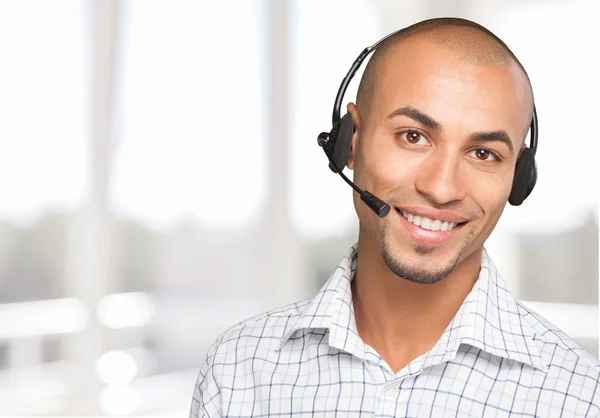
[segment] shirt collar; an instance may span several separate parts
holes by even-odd
[[[534,339],[535,333],[525,318],[526,313],[508,290],[505,282],[498,271],[495,265],[484,248],[482,253],[480,273],[477,281],[440,339],[429,353],[424,362],[424,367],[453,358],[461,344],[467,344],[503,358],[518,361],[544,371],[548,370],[547,366],[542,359],[542,355],[540,342]]]
[[[364,343],[358,334],[352,301],[351,284],[355,272],[357,256],[357,245],[353,245],[318,293],[295,320],[290,322],[279,345],[279,349],[296,331],[303,329],[316,329],[320,328],[329,330],[329,345],[358,356],[364,359]]]
[[[518,361],[547,372],[547,367],[542,360],[540,344],[534,339],[534,332],[522,316],[523,311],[517,302],[507,289],[504,281],[484,248],[482,255],[480,273],[478,279],[457,313],[434,347],[424,356],[421,369],[430,366],[450,360],[455,357],[461,344],[467,344],[503,358]],[[379,363],[380,357],[362,341],[357,331],[351,292],[351,283],[355,272],[357,256],[357,243],[349,250],[321,290],[303,310],[295,320],[290,322],[279,344],[278,349],[299,329],[329,329],[329,345],[364,359],[371,359]]]

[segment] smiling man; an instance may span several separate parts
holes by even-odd
[[[249,319],[226,331],[211,347],[196,383],[190,416],[265,416],[505,417],[600,416],[599,363],[554,326],[516,302],[484,248],[512,192],[518,158],[527,152],[526,137],[534,112],[532,88],[525,70],[504,44],[484,28],[466,20],[450,18],[424,21],[396,33],[379,44],[362,77],[356,102],[347,106],[351,129],[346,128],[348,149],[341,162],[353,171],[356,185],[383,199],[392,210],[380,217],[356,193],[354,201],[360,225],[358,240],[315,298]]]

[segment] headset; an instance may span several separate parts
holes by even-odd
[[[367,56],[375,50],[383,41],[409,28],[404,28],[387,35],[371,46],[364,49],[356,59],[340,85],[334,104],[332,118],[332,127],[330,132],[322,132],[317,139],[318,145],[322,147],[329,161],[329,168],[335,173],[339,174],[360,196],[362,201],[381,218],[385,217],[390,211],[390,206],[382,200],[366,190],[361,189],[347,177],[342,172],[348,161],[351,148],[351,141],[354,131],[354,121],[348,112],[340,119],[340,111],[343,98],[350,82]],[[508,201],[512,206],[519,206],[529,196],[535,185],[537,178],[537,168],[535,160],[535,154],[537,149],[538,133],[538,125],[536,109],[534,103],[530,132],[530,145],[522,150],[516,162],[514,177],[512,187]],[[503,42],[492,33],[483,28],[488,33],[505,46]]]

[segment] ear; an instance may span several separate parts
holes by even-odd
[[[354,132],[352,136],[350,153],[348,158],[347,167],[352,170],[354,169],[355,155],[356,150],[358,141],[360,136],[361,127],[361,123],[359,115],[355,103],[348,103],[347,107],[347,111],[351,116],[353,120],[354,126]]]

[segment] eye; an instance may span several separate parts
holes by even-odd
[[[493,161],[498,161],[499,159],[496,154],[489,150],[484,148],[480,148],[472,151],[473,154],[476,159],[480,161],[490,162]]]
[[[405,132],[400,135],[402,139],[413,145],[425,145],[426,141],[425,136],[420,133],[417,131],[411,130]],[[421,141],[425,141],[425,142],[421,142]]]

